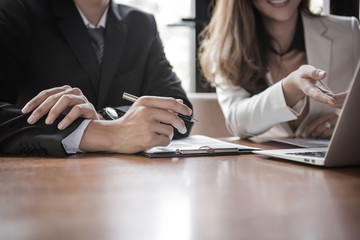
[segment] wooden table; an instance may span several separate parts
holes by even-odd
[[[360,167],[327,169],[269,159],[256,155],[170,159],[148,159],[144,157],[118,154],[86,154],[63,158],[21,157],[0,156],[0,240],[53,240],[62,239],[171,240],[281,239],[360,239]],[[237,143],[249,145],[248,141]]]

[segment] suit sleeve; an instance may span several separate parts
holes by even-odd
[[[0,154],[19,154],[42,155],[56,155],[61,156],[66,154],[61,144],[61,140],[64,138],[78,126],[83,119],[78,120],[67,129],[63,131],[57,130],[57,125],[62,118],[59,118],[53,125],[46,125],[43,118],[37,124],[31,125],[27,124],[28,115],[22,114],[20,107],[16,106],[19,97],[17,89],[17,85],[21,85],[26,80],[26,76],[23,76],[25,62],[27,58],[27,54],[31,32],[31,28],[25,7],[22,5],[20,0],[2,0],[0,4],[0,82],[1,86],[0,91]]]
[[[0,2],[0,76],[0,82],[1,86],[0,91],[0,102],[4,101],[9,103],[16,104],[18,96],[16,85],[21,84],[23,66],[26,56],[26,51],[28,43],[28,37],[30,32],[25,10],[18,1],[5,0]]]
[[[154,18],[152,17],[155,35],[151,45],[149,53],[146,64],[146,68],[145,77],[146,75],[145,83],[143,89],[144,94],[154,95],[159,96],[166,96],[173,97],[177,99],[182,99],[186,105],[192,108],[192,105],[187,97],[185,92],[181,85],[181,81],[173,71],[173,69],[166,57],[164,51],[163,45],[159,36]],[[181,134],[175,129],[174,138],[180,138],[188,136],[190,132],[193,123],[185,122],[188,131],[185,135]]]
[[[0,154],[13,154],[36,155],[66,156],[66,153],[62,145],[61,140],[74,131],[83,119],[77,119],[74,123],[64,130],[61,131],[56,128],[57,124],[62,120],[63,116],[59,117],[53,125],[45,125],[45,116],[33,125],[29,125],[26,121],[30,114],[22,114],[21,109],[14,105],[2,102],[0,102],[0,112],[1,116],[0,123]]]

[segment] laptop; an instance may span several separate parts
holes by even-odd
[[[360,165],[360,150],[358,149],[360,146],[360,72],[360,60],[351,83],[351,89],[346,99],[342,110],[336,125],[328,147],[312,148],[283,149],[275,150],[266,150],[252,151],[255,153],[261,154],[272,157],[301,162],[314,165],[330,167],[354,165]]]

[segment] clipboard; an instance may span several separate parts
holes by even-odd
[[[201,135],[194,135],[183,139],[173,140],[167,147],[155,147],[149,150],[139,153],[149,158],[161,158],[184,157],[211,156],[237,155],[242,154],[249,154],[253,151],[259,149],[243,145],[236,144],[223,141],[209,137]]]

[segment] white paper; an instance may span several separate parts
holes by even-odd
[[[224,149],[228,148],[245,149],[252,149],[254,148],[242,145],[230,143],[205,136],[201,135],[195,135],[182,139],[176,140],[172,140],[170,144],[168,146],[164,147],[155,147],[144,152],[148,153],[171,152],[175,152],[179,150],[189,150],[205,148],[220,149],[224,148]]]

